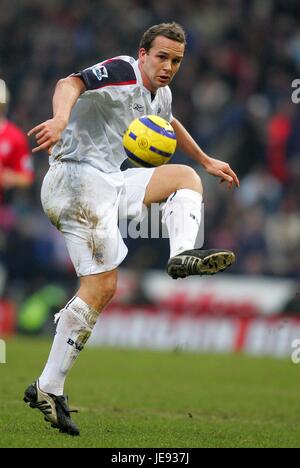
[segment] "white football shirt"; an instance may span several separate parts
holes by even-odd
[[[50,164],[60,161],[73,161],[87,163],[103,172],[109,173],[119,171],[122,163],[127,157],[122,144],[123,135],[130,122],[134,119],[149,114],[154,114],[160,116],[170,122],[173,120],[171,107],[172,103],[172,96],[169,86],[158,88],[154,100],[149,90],[144,87],[137,60],[128,56],[118,56],[95,65],[73,75],[81,78],[84,82],[87,89],[79,98],[72,111],[69,123],[62,135],[62,139],[54,146],[50,158]]]

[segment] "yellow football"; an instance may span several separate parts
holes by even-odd
[[[156,115],[146,115],[136,119],[131,122],[126,131],[123,138],[123,146],[128,157],[131,162],[138,166],[147,168],[159,166],[168,162],[174,153],[176,148],[176,135],[173,128],[169,122],[162,118]]]

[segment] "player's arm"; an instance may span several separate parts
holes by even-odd
[[[191,158],[195,160],[203,166],[208,173],[215,176],[221,178],[220,182],[227,181],[230,189],[234,183],[238,188],[239,184],[239,180],[237,176],[234,171],[230,168],[229,164],[219,160],[212,158],[202,151],[199,146],[188,132],[184,127],[177,119],[173,119],[171,123],[173,127],[176,134],[178,148]]]
[[[50,150],[52,146],[60,140],[62,131],[65,129],[68,123],[72,109],[80,95],[87,89],[84,83],[79,77],[70,76],[69,77],[59,80],[56,86],[53,98],[53,118],[46,121],[36,126],[28,132],[28,136],[35,135],[38,146],[31,151],[35,152],[43,150]]]

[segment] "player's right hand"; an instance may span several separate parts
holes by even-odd
[[[36,140],[38,145],[32,151],[33,153],[44,150],[48,150],[49,153],[52,147],[61,139],[61,134],[63,130],[64,130],[66,126],[66,122],[59,118],[55,117],[40,124],[33,128],[28,132],[27,136],[35,135]]]

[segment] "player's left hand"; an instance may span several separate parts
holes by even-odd
[[[220,178],[220,183],[227,182],[228,184],[228,188],[231,189],[234,185],[239,188],[240,184],[239,179],[228,163],[209,157],[206,161],[204,166],[207,172],[210,174]]]
[[[61,135],[68,122],[57,116],[44,122],[31,129],[27,134],[28,136],[35,135],[38,146],[32,149],[33,153],[43,150],[47,150],[49,155],[51,154],[51,150],[54,145],[61,139]]]

